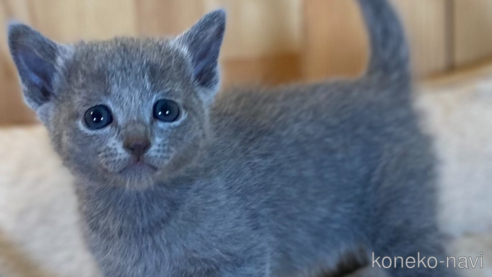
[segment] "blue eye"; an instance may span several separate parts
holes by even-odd
[[[154,118],[160,121],[165,122],[173,122],[177,120],[180,114],[180,109],[177,103],[171,100],[161,99],[163,100],[158,100],[154,105],[153,110],[153,114]]]
[[[98,105],[93,107],[92,107],[86,111],[84,115],[84,119],[85,123],[89,129],[96,130],[101,129],[109,125],[113,120],[112,115],[110,110],[107,106],[103,105]]]

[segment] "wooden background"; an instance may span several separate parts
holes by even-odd
[[[161,36],[178,34],[188,28],[206,12],[221,7],[227,8],[229,22],[221,60],[225,86],[246,83],[274,85],[298,81],[309,82],[333,76],[355,76],[363,69],[367,59],[367,38],[358,7],[355,0],[0,0],[0,22],[4,24],[11,18],[30,24],[49,37],[60,42],[72,42],[82,39],[107,39],[117,35],[136,36]],[[414,65],[417,76],[424,78],[486,60],[492,53],[492,0],[392,0],[403,18],[412,46]],[[8,53],[5,28],[0,27],[0,125],[34,123],[33,114],[26,108],[22,100],[17,77]]]

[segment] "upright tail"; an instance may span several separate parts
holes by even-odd
[[[358,0],[365,20],[369,35],[371,50],[371,56],[366,75],[382,75],[390,77],[410,77],[411,73],[410,62],[410,56],[404,30],[398,17],[388,0]]]

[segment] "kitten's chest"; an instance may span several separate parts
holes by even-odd
[[[184,242],[182,237],[169,231],[167,235],[164,228],[158,233],[144,233],[128,235],[127,233],[110,237],[95,233],[88,233],[87,237],[91,251],[100,265],[102,272],[107,276],[135,277],[146,276],[150,277],[165,276],[196,276],[196,272],[204,272],[202,276],[206,276],[205,272],[212,270],[212,264],[203,262],[199,257],[203,257],[199,250]]]
[[[192,276],[187,273],[187,262],[185,253],[194,252],[193,248],[187,245],[183,233],[176,230],[175,217],[179,217],[177,198],[170,193],[164,193],[160,191],[142,192],[135,192],[131,193],[114,189],[107,191],[88,191],[84,196],[90,196],[82,200],[81,212],[84,218],[84,232],[89,247],[99,264],[105,276],[135,277],[140,276]]]

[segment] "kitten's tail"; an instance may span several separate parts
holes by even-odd
[[[360,5],[364,16],[369,35],[371,50],[371,56],[366,75],[382,75],[388,77],[410,77],[411,73],[410,64],[410,58],[409,51],[403,27],[396,13],[388,0],[359,0]]]

